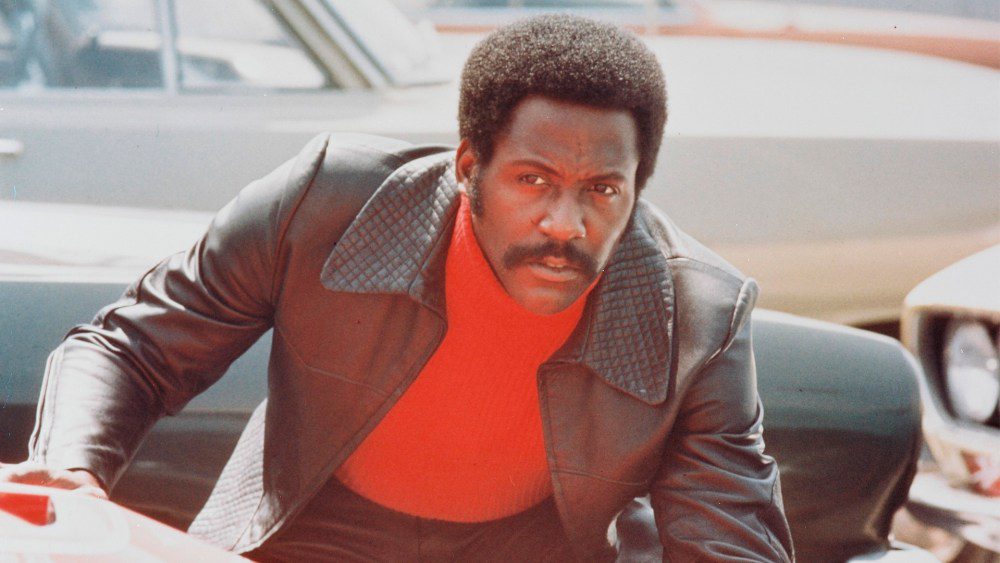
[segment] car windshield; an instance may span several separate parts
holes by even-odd
[[[0,87],[33,88],[97,88],[101,89],[142,88],[166,89],[171,69],[163,69],[165,44],[161,37],[163,17],[155,0],[25,0],[9,3],[0,0]],[[259,0],[169,0],[177,69],[173,71],[182,90],[261,88],[314,90],[330,86],[330,80],[291,31]]]
[[[353,36],[358,43],[374,61],[394,85],[410,85],[437,82],[447,76],[438,64],[438,53],[440,49],[433,28],[414,25],[397,7],[387,0],[369,0],[362,3],[355,0],[325,0],[331,12]]]

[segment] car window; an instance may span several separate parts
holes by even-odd
[[[34,2],[16,0],[0,4],[0,87],[32,87],[69,88],[90,87],[113,88],[150,88],[163,87],[160,60],[160,37],[153,0],[53,0]]]
[[[0,87],[30,90],[46,88],[165,88],[160,20],[156,0],[0,0]],[[171,0],[164,5],[172,7],[179,84],[182,89],[197,90],[227,88],[317,89],[331,87],[332,81],[277,15],[259,0]]]
[[[448,71],[440,67],[438,38],[432,29],[418,27],[397,7],[387,0],[367,0],[362,3],[355,0],[326,0],[326,4],[332,14],[393,84],[404,85],[442,81],[447,80],[449,75]]]
[[[0,10],[0,87],[15,85],[23,79],[18,63],[18,53],[19,41],[12,15]]]
[[[180,82],[181,88],[196,89],[223,87],[257,87],[287,89],[316,89],[330,86],[330,81],[303,46],[285,26],[278,16],[257,0],[174,0],[176,27],[176,42],[179,61]]]

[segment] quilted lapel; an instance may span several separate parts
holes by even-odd
[[[325,263],[321,278],[323,285],[330,290],[357,293],[407,294],[444,317],[443,267],[451,228],[458,205],[458,189],[453,170],[454,156],[450,153],[442,153],[411,161],[391,174],[377,190],[345,232]]]
[[[411,161],[389,176],[366,204],[330,254],[320,280],[330,290],[341,292],[407,294],[444,317],[444,261],[458,201],[452,154],[445,153]],[[615,251],[588,305],[589,326],[576,330],[577,335],[549,361],[582,363],[611,385],[649,404],[661,403],[667,397],[672,344],[673,287],[665,257],[644,221],[646,203],[639,201],[634,218]]]
[[[674,304],[672,278],[665,256],[646,224],[644,211],[648,204],[639,200],[634,218],[612,256],[600,282],[590,297],[590,325],[577,349],[579,362],[590,368],[611,385],[649,404],[659,404],[667,398],[672,353]]]

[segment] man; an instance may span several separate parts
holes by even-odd
[[[463,72],[459,113],[461,142],[455,152],[375,138],[318,137],[295,158],[247,188],[217,215],[202,241],[150,270],[88,326],[75,328],[50,358],[29,464],[4,469],[5,478],[105,490],[118,478],[150,424],[209,386],[265,330],[274,327],[267,401],[256,410],[191,533],[261,560],[629,560],[655,552],[672,561],[786,561],[792,552],[774,461],[764,454],[748,321],[757,286],[684,234],[638,196],[653,170],[667,112],[660,64],[637,38],[610,26],[568,16],[547,16],[502,28],[475,48]],[[656,523],[633,498],[647,495]]]

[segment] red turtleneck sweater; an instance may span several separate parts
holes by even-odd
[[[542,501],[552,493],[543,440],[536,381],[537,368],[564,343],[581,318],[586,294],[563,312],[547,316],[530,313],[511,298],[497,280],[475,238],[467,199],[463,195],[447,257],[445,283],[448,330],[441,344],[400,400],[343,465],[336,470],[336,475],[349,489],[387,508],[422,517],[461,522],[480,522],[516,514]]]

